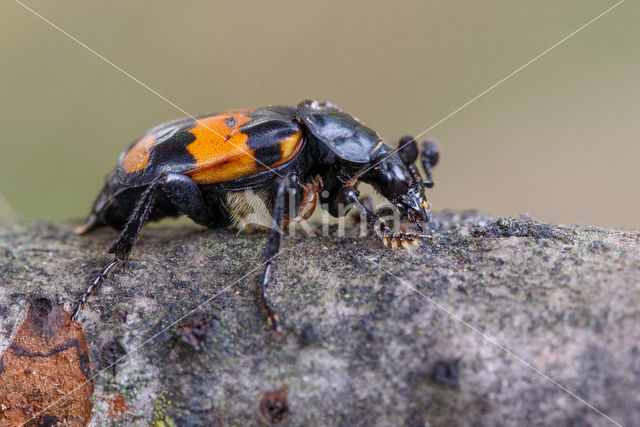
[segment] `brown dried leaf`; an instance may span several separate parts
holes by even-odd
[[[66,425],[86,425],[91,418],[93,385],[90,380],[91,366],[87,345],[81,328],[73,326],[70,321],[70,314],[63,309],[62,305],[54,304],[47,299],[42,298],[34,301],[28,311],[25,319],[17,330],[12,342],[0,359],[0,426],[12,426],[31,421],[38,425],[43,424],[51,425],[60,422]],[[63,396],[72,392],[67,398]]]

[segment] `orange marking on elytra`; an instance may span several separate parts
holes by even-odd
[[[255,169],[254,151],[249,148],[246,144],[248,136],[239,130],[241,126],[251,121],[250,117],[238,112],[231,112],[205,118],[201,118],[194,128],[189,131],[197,138],[185,148],[194,157],[195,161],[194,171],[189,174],[196,183],[210,183],[230,180],[246,175]],[[230,120],[234,120],[234,126],[227,126]]]
[[[149,156],[148,149],[157,142],[155,133],[149,133],[140,138],[131,149],[127,152],[122,161],[122,166],[126,173],[131,173],[137,172],[145,168],[149,160]]]
[[[248,135],[240,131],[240,127],[250,122],[253,118],[246,116],[242,110],[224,113],[214,116],[200,119],[199,123],[189,131],[197,138],[185,148],[195,158],[195,165],[193,171],[188,173],[197,184],[206,184],[227,181],[251,175],[265,170],[269,167],[275,167],[292,159],[299,151],[301,147],[300,141],[302,133],[299,131],[285,138],[278,142],[282,155],[278,161],[270,165],[261,165],[256,160],[255,151],[247,146]],[[234,125],[229,127],[229,122],[233,120]]]
[[[279,140],[279,145],[281,153],[281,159],[272,166],[276,166],[284,163],[292,159],[300,150],[302,146],[301,142],[302,132],[298,131],[280,141]]]

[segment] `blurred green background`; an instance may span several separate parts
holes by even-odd
[[[608,8],[615,1],[532,1],[298,2],[59,1],[24,0],[33,9],[191,114],[270,104],[295,104],[302,99],[330,100],[362,120],[393,144],[402,134],[418,134]],[[436,188],[428,194],[436,210],[477,208],[497,216],[528,214],[540,220],[640,229],[639,167],[640,103],[640,3],[627,1],[428,133],[440,142],[442,157],[436,172]],[[148,128],[183,114],[11,0],[0,2],[0,127],[2,134],[0,157],[0,217],[42,218],[59,220],[84,217],[122,149]]]

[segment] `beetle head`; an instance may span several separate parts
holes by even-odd
[[[431,220],[431,215],[425,193],[425,187],[431,188],[432,184],[430,168],[437,162],[437,145],[432,141],[425,142],[422,159],[428,178],[427,182],[423,180],[415,164],[418,154],[417,144],[412,137],[404,137],[400,139],[398,152],[393,152],[387,145],[381,144],[370,164],[374,165],[362,175],[362,180],[370,184],[387,199],[397,207],[401,214],[413,222],[427,222]]]

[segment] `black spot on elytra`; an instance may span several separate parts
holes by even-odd
[[[265,165],[269,166],[282,159],[282,152],[280,148],[280,142],[301,130],[293,121],[285,120],[272,113],[255,119],[248,123],[240,127],[240,131],[248,135],[247,146],[254,151],[253,156],[257,159],[256,166],[258,168],[263,169]]]
[[[231,116],[225,119],[225,123],[228,128],[234,128],[237,124],[235,117]]]
[[[169,164],[187,164],[195,162],[193,158],[186,148],[190,144],[196,140],[196,136],[188,131],[194,127],[192,127],[181,130],[177,132],[170,138],[149,148],[150,154],[150,164],[157,162],[157,166],[161,167],[165,167]]]
[[[118,178],[123,184],[130,186],[147,184],[154,180],[163,172],[171,172],[182,173],[193,169],[196,163],[194,158],[187,149],[187,146],[196,140],[196,136],[189,131],[195,127],[196,122],[192,121],[185,121],[181,128],[170,137],[152,146],[148,149],[149,153],[149,161],[146,167],[140,171],[129,174],[123,172],[120,168]]]
[[[282,153],[280,149],[279,145],[273,145],[261,147],[255,150],[254,155],[256,159],[256,166],[259,168],[266,166],[272,165],[278,161],[282,158]]]

